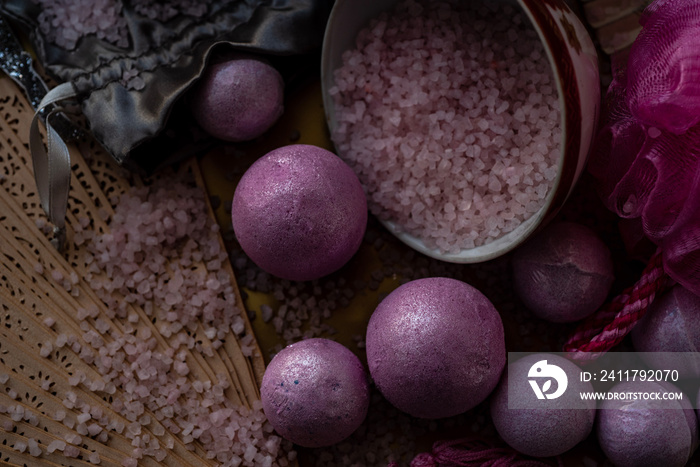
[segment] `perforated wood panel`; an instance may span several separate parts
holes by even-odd
[[[139,458],[139,465],[205,466],[218,464],[215,459],[208,459],[204,442],[176,425],[177,414],[145,405],[137,420],[123,406],[134,403],[133,388],[127,388],[115,373],[106,373],[101,358],[112,357],[103,351],[116,341],[123,343],[147,337],[153,355],[180,355],[190,369],[182,381],[183,387],[196,388],[213,386],[222,377],[229,383],[224,392],[230,407],[251,408],[259,398],[258,384],[264,370],[262,356],[254,344],[253,357],[244,356],[240,342],[232,331],[219,340],[204,328],[207,323],[197,323],[177,333],[161,334],[161,315],[151,307],[127,301],[121,290],[95,291],[91,283],[109,279],[104,272],[90,268],[85,251],[89,236],[109,233],[109,223],[119,196],[136,186],[148,184],[120,168],[92,141],[70,146],[73,172],[67,219],[68,247],[64,253],[57,252],[50,243],[50,233],[36,192],[28,146],[28,130],[33,112],[12,81],[3,76],[0,80],[0,270],[0,463],[6,465],[123,466],[129,457]],[[252,335],[230,265],[226,259],[220,269],[233,289],[236,303],[229,304],[244,318],[245,330],[238,336]],[[195,163],[167,176],[203,183]],[[207,389],[178,395],[200,405],[206,398]],[[121,318],[106,304],[124,302]],[[191,265],[192,270],[206,271],[206,263]],[[133,450],[140,444],[157,448]],[[182,345],[187,337],[191,345]]]

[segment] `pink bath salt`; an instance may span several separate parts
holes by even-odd
[[[558,173],[562,135],[557,87],[544,47],[523,10],[503,2],[471,1],[405,0],[397,2],[393,10],[380,15],[358,33],[354,48],[342,54],[343,65],[334,71],[334,86],[329,89],[335,120],[331,135],[339,154],[357,173],[367,191],[371,212],[421,239],[428,248],[453,253],[487,244],[510,232],[545,206]]]
[[[360,183],[353,171],[338,157],[325,149],[308,145],[290,145],[272,151],[254,163],[245,173],[237,186],[232,202],[232,218],[235,234],[243,250],[259,267],[271,274],[286,279],[304,281],[320,278],[337,270],[350,260],[360,247],[367,223],[367,203]]]
[[[580,392],[593,392],[593,387],[589,381],[580,381],[580,369],[572,362],[558,355],[546,354],[535,354],[526,356],[509,365],[491,399],[490,407],[492,420],[500,436],[513,448],[524,454],[539,457],[548,457],[564,453],[586,438],[591,432],[594,424],[596,409],[596,401],[580,399]],[[548,367],[559,368],[566,376],[567,387],[562,394],[552,398],[547,398],[548,394],[554,396],[559,389],[559,382],[553,378],[536,378],[531,376],[538,373],[537,369],[549,373]],[[531,386],[531,380],[537,383],[543,393],[544,399],[537,398]],[[511,408],[508,404],[516,405],[524,408]],[[551,381],[549,388],[544,389],[547,381]],[[509,385],[514,385],[509,392]]]
[[[599,443],[607,458],[617,467],[630,467],[644,465],[652,466],[679,467],[686,465],[698,445],[698,423],[690,402],[685,393],[671,383],[635,380],[619,383],[610,390],[619,393],[646,393],[650,394],[681,393],[682,399],[663,400],[647,398],[606,400],[599,411],[596,430]]]
[[[275,356],[266,369],[261,388],[261,398],[265,414],[279,435],[299,445],[306,447],[328,446],[337,443],[351,435],[360,425],[366,417],[369,405],[369,387],[366,373],[360,361],[352,352],[342,345],[327,339],[314,338],[291,344]]]
[[[652,368],[660,370],[677,370],[681,378],[696,378],[700,376],[700,311],[700,298],[680,285],[676,285],[662,296],[657,296],[645,315],[634,327],[631,334],[634,347],[636,351],[641,352],[642,359]],[[679,352],[683,354],[672,355]]]
[[[190,97],[190,107],[195,119],[206,132],[217,138],[234,142],[251,140],[261,135],[271,127],[283,113],[284,84],[282,78],[276,69],[263,60],[247,56],[241,56],[223,62],[209,64]]]
[[[416,417],[434,419],[452,416],[465,412],[483,401],[492,391],[498,382],[506,360],[503,324],[499,314],[489,300],[475,288],[463,282],[448,278],[428,278],[413,281],[399,287],[382,301],[371,316],[367,330],[366,347],[369,370],[376,385],[387,400],[397,408]]]
[[[614,279],[614,271],[609,249],[591,229],[579,224],[568,222],[561,222],[550,226],[516,250],[512,259],[513,281],[516,293],[523,302],[537,317],[553,322],[570,322],[580,320],[597,310],[605,301]]]

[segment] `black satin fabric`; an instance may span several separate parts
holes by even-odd
[[[277,60],[283,66],[290,63],[294,57],[318,53],[333,0],[209,0],[207,14],[200,18],[179,16],[163,23],[136,14],[126,0],[122,12],[127,22],[130,44],[128,48],[120,48],[90,36],[82,38],[74,50],[68,51],[49,43],[41,34],[38,27],[39,6],[30,0],[0,0],[0,8],[27,32],[39,59],[47,72],[59,82],[71,81],[79,93],[83,111],[93,135],[114,157],[119,163],[138,166],[148,172],[185,155],[205,143],[191,132],[183,98],[202,73],[210,56],[215,49],[228,48],[264,55],[275,65]],[[124,70],[137,69],[146,86],[142,90],[127,89],[121,82]]]

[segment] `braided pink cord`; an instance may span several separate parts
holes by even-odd
[[[571,353],[569,357],[581,363],[595,359],[621,342],[634,326],[645,314],[648,308],[654,300],[655,296],[668,288],[672,284],[664,270],[661,250],[659,249],[652,257],[644,270],[640,279],[636,283],[584,321],[576,330],[564,346],[564,351]]]

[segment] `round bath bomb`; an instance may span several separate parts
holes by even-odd
[[[685,465],[697,447],[698,439],[698,423],[691,405],[684,393],[682,400],[653,400],[640,397],[635,400],[605,400],[598,414],[597,433],[599,443],[605,454],[617,467],[650,466],[681,467]],[[639,380],[620,383],[612,388],[611,392],[626,393],[647,393],[682,392],[670,383],[643,381]]]
[[[413,281],[398,287],[381,302],[370,318],[366,336],[366,347],[369,370],[378,388],[388,401],[400,410],[416,417],[434,419],[452,416],[466,411],[483,401],[495,387],[505,364],[505,349],[503,325],[499,314],[489,300],[475,288],[463,282],[447,278],[427,278]]]
[[[575,223],[561,222],[550,226],[515,251],[512,261],[514,287],[517,294],[526,306],[539,318],[553,322],[571,322],[585,318],[601,306],[606,299],[614,278],[612,262],[609,249],[589,228]]]
[[[251,140],[261,135],[271,127],[283,113],[284,84],[282,78],[275,68],[264,61],[247,56],[241,56],[230,60],[210,63],[190,95],[190,108],[196,121],[209,134],[220,139],[234,142]]]
[[[334,154],[322,148],[306,145],[291,145],[274,150],[255,162],[245,173],[235,191],[232,206],[232,217],[234,232],[243,250],[261,268],[271,274],[285,279],[302,281],[316,279],[331,273],[343,266],[357,251],[362,241],[367,222],[367,202],[359,180],[350,167]]]
[[[682,378],[695,378],[700,376],[700,305],[700,298],[680,285],[676,285],[666,293],[654,300],[644,316],[632,330],[632,339],[635,350],[639,352],[646,352],[642,356],[644,361],[652,368],[662,370],[671,369],[677,369]],[[683,352],[683,355],[669,355],[670,352]]]
[[[582,401],[579,396],[579,392],[589,392],[593,390],[591,383],[580,381],[580,370],[576,364],[558,355],[546,354],[537,354],[524,357],[509,366],[491,399],[491,415],[496,429],[505,442],[518,451],[527,455],[539,457],[548,457],[564,453],[586,438],[592,430],[595,418],[596,401]],[[530,381],[536,382],[541,394],[536,393]]]
[[[261,388],[261,396],[264,413],[279,435],[301,446],[308,447],[330,446],[350,436],[360,425],[366,417],[369,405],[369,387],[365,370],[358,358],[343,345],[327,339],[313,338],[289,345],[274,357],[265,371]]]

